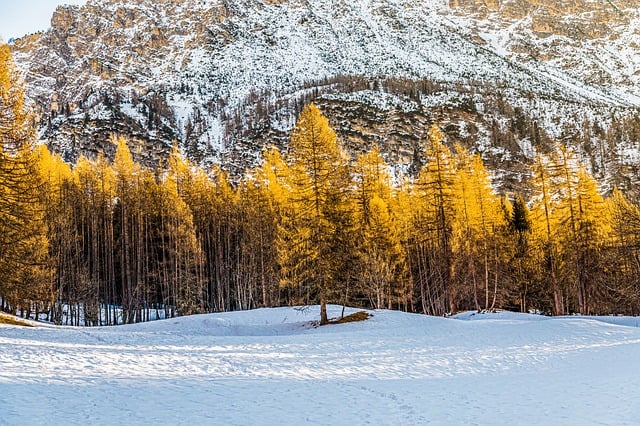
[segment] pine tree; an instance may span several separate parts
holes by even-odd
[[[532,276],[533,274],[530,257],[530,238],[532,226],[529,209],[522,195],[518,194],[515,199],[507,217],[508,221],[508,229],[510,236],[515,239],[510,241],[513,248],[511,255],[511,277],[513,286],[517,292],[517,302],[521,312],[527,312],[530,302],[529,298],[532,290]]]

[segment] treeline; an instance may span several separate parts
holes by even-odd
[[[377,149],[352,159],[342,149],[327,120],[312,103],[302,110],[285,153],[273,148],[265,151],[262,166],[247,171],[242,181],[232,184],[222,169],[203,170],[174,150],[165,165],[153,171],[134,162],[123,137],[113,141],[117,145],[114,160],[82,158],[72,167],[42,146],[34,147],[34,121],[23,106],[23,95],[6,51],[0,48],[0,147],[0,309],[26,316],[44,316],[53,322],[82,325],[105,325],[145,321],[154,318],[275,306],[338,303],[362,307],[396,309],[438,315],[469,309],[506,309],[554,314],[638,314],[640,295],[640,208],[617,191],[605,200],[595,182],[570,150],[558,144],[551,153],[537,155],[531,166],[526,201],[521,194],[496,195],[481,158],[458,146],[449,149],[438,126],[433,126],[424,145],[425,164],[415,178],[394,173]],[[320,322],[327,322],[325,308]]]
[[[417,178],[394,178],[377,148],[352,162],[340,147],[326,119],[313,104],[304,108],[285,154],[274,148],[265,152],[263,166],[249,171],[241,182],[234,187],[221,170],[203,170],[186,161],[176,148],[165,167],[154,172],[134,163],[125,140],[119,138],[114,161],[82,159],[72,168],[42,147],[11,158],[32,158],[21,163],[32,166],[39,196],[28,203],[31,216],[43,232],[24,241],[33,263],[4,272],[17,275],[0,286],[4,309],[27,315],[45,312],[51,321],[90,325],[140,322],[151,318],[276,306],[333,302],[365,307],[397,309],[439,315],[461,310],[504,308],[553,314],[637,313],[640,296],[639,270],[640,210],[617,191],[607,200],[600,195],[595,182],[568,149],[558,145],[551,155],[539,155],[532,166],[531,200],[517,195],[502,198],[495,193],[481,159],[460,147],[449,150],[438,127],[432,127],[425,149],[427,162]]]

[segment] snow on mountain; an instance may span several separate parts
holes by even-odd
[[[513,424],[522,420],[534,424],[635,424],[640,413],[637,407],[640,335],[636,317],[575,318],[555,318],[502,312],[497,314],[465,314],[449,319],[387,311],[373,311],[373,317],[364,322],[314,328],[312,321],[320,316],[317,306],[306,309],[284,308],[196,316],[110,328],[84,328],[41,326],[33,328],[0,325],[0,425],[53,423],[148,424],[152,423],[245,425],[250,424]],[[329,315],[338,316],[342,307],[330,306]]]
[[[612,10],[612,2],[587,2],[583,8],[568,6],[558,0],[505,0],[486,2],[471,0],[171,0],[156,1],[90,0],[84,7],[61,7],[54,13],[51,30],[18,40],[13,46],[18,63],[25,71],[31,97],[41,111],[41,138],[71,161],[81,153],[113,152],[108,142],[110,132],[128,135],[137,146],[138,159],[153,163],[176,139],[191,158],[206,163],[214,161],[239,172],[256,162],[263,145],[283,145],[303,103],[315,99],[353,151],[363,150],[376,142],[392,163],[407,166],[431,121],[441,123],[451,140],[459,140],[488,159],[497,175],[506,174],[517,180],[521,167],[540,143],[537,132],[545,132],[552,138],[571,141],[584,154],[587,165],[604,182],[619,184],[617,173],[633,173],[633,166],[621,171],[608,165],[619,160],[592,147],[604,144],[603,137],[585,131],[595,124],[605,130],[617,121],[636,115],[640,104],[638,57],[640,11],[629,1]],[[514,114],[520,114],[533,130],[518,133],[514,129]],[[394,127],[399,120],[405,120],[407,128]],[[474,131],[464,133],[469,122]]]

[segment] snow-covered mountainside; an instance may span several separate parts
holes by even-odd
[[[635,424],[640,417],[638,376],[640,369],[640,330],[637,317],[582,318],[578,317],[553,318],[504,312],[496,314],[462,314],[454,320],[388,311],[373,311],[373,317],[364,322],[314,328],[310,322],[319,316],[318,306],[305,311],[283,308],[198,316],[109,328],[41,327],[0,326],[0,425],[88,424],[280,425],[284,424],[381,425],[469,424],[511,425],[515,423],[567,425]],[[329,315],[338,316],[342,307],[329,306]]]
[[[488,0],[451,0],[453,6],[471,16],[472,31],[497,53],[532,67],[542,66],[549,74],[554,74],[553,69],[558,69],[577,79],[615,93],[637,104],[640,93],[640,57],[639,52],[640,18],[637,2],[632,0]]]
[[[204,163],[216,161],[235,172],[255,163],[265,144],[284,145],[302,104],[314,99],[325,112],[347,146],[356,153],[378,143],[390,162],[407,168],[417,158],[426,129],[434,122],[441,124],[450,138],[480,152],[506,186],[521,179],[522,167],[536,150],[547,150],[553,138],[575,146],[595,175],[608,185],[629,186],[635,180],[640,159],[635,129],[640,127],[636,117],[640,103],[640,33],[640,9],[631,1],[503,0],[152,0],[90,0],[84,7],[61,7],[54,13],[51,30],[17,40],[13,46],[17,62],[25,70],[30,94],[41,112],[41,138],[71,161],[79,155],[114,150],[108,142],[110,133],[126,134],[137,143],[138,159],[154,164],[176,139],[190,157]]]

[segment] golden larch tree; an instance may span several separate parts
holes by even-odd
[[[315,105],[311,104],[304,108],[291,135],[288,158],[291,169],[291,201],[293,208],[282,225],[280,243],[278,248],[281,267],[283,272],[282,281],[283,285],[299,285],[306,289],[310,298],[320,301],[321,309],[321,324],[326,324],[328,320],[326,309],[327,299],[333,293],[339,292],[341,286],[348,277],[344,267],[348,264],[347,256],[354,252],[347,246],[352,243],[352,222],[349,192],[350,180],[346,157],[338,143],[336,135],[329,125],[328,120]]]
[[[33,307],[50,301],[50,269],[48,263],[48,245],[42,200],[47,196],[43,192],[43,185],[37,170],[37,156],[33,150],[36,135],[35,118],[30,108],[25,106],[25,96],[22,79],[12,59],[11,52],[7,44],[0,44],[0,292],[2,307],[14,312],[19,308],[25,316],[30,315]]]

